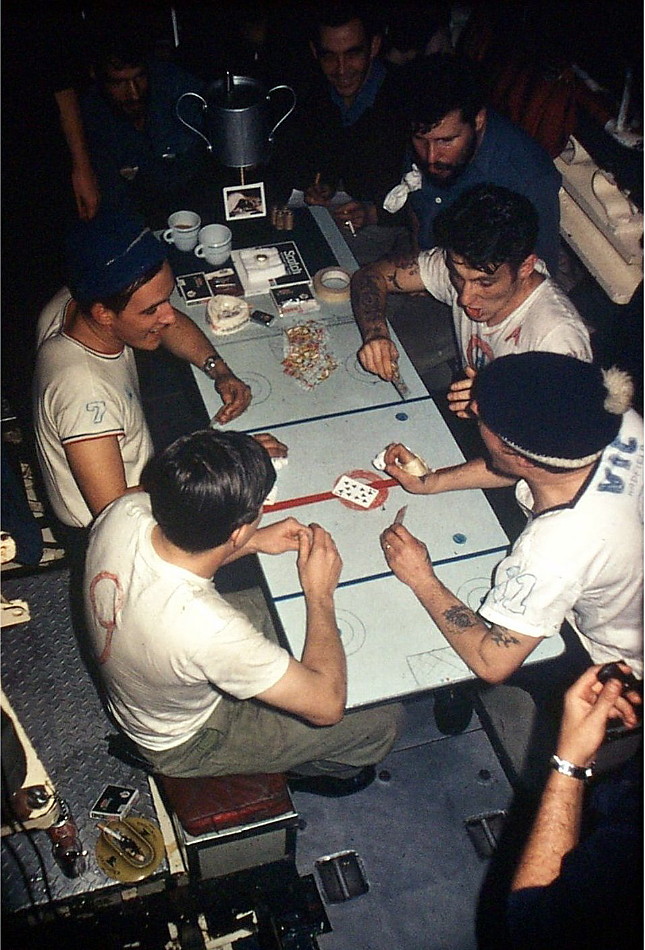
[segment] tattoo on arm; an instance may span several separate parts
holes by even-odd
[[[405,292],[400,282],[400,276],[403,272],[406,278],[416,277],[419,274],[418,257],[412,257],[410,258],[402,258],[391,262],[391,269],[385,275],[387,286],[397,292]]]
[[[495,626],[491,631],[491,639],[496,645],[508,648],[508,647],[519,644],[519,640],[506,628]]]
[[[360,327],[371,332],[377,328],[384,331],[384,335],[388,336],[385,317],[387,292],[380,282],[378,276],[368,271],[355,277],[352,283],[351,291],[352,305]]]
[[[480,622],[475,615],[472,610],[463,605],[454,605],[446,610],[444,614],[446,621],[456,628],[456,632],[460,632],[479,625]]]

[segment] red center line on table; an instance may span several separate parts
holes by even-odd
[[[273,504],[263,506],[263,512],[268,513],[289,508],[313,504],[339,497],[331,491],[292,498],[277,502]],[[368,483],[368,487],[379,489],[390,488],[400,486],[400,483],[394,477],[389,479],[381,479]]]

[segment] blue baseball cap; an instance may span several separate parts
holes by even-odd
[[[166,260],[165,249],[141,219],[123,213],[103,211],[87,222],[78,222],[67,236],[66,249],[69,287],[73,297],[78,303],[86,305],[123,290],[144,274]]]

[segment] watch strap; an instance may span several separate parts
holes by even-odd
[[[214,370],[216,363],[222,358],[218,355],[209,355],[205,360],[202,366],[202,370],[207,376],[211,377],[212,371]]]
[[[569,761],[561,758],[555,754],[551,756],[550,763],[553,769],[559,773],[578,780],[583,781],[590,779],[594,775],[593,765],[586,767],[577,766]]]

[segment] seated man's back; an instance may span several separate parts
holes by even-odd
[[[305,526],[292,517],[260,529],[261,507],[275,481],[275,470],[265,447],[247,434],[209,429],[179,439],[148,462],[142,476],[143,490],[117,500],[99,516],[90,535],[84,589],[89,636],[114,717],[155,771],[178,776],[295,771],[350,782],[344,791],[357,790],[352,783],[369,766],[369,778],[394,741],[400,711],[396,707],[345,713],[347,690],[346,661],[335,616],[334,595],[342,564],[331,536],[318,525]],[[245,614],[253,603],[253,593],[237,595],[243,613],[223,599],[213,585],[220,568],[247,554],[278,554],[297,550],[297,569],[307,608],[304,649],[298,661],[279,645],[267,611],[256,627]]]
[[[89,589],[92,618],[91,633],[116,720],[132,739],[150,749],[167,749],[193,735],[209,717],[220,700],[220,690],[244,700],[272,685],[285,673],[289,659],[285,651],[253,628],[250,622],[219,595],[210,578],[202,578],[160,558],[151,542],[152,518],[149,496],[143,491],[120,499],[107,510],[92,540],[87,567],[93,579]],[[109,627],[117,604],[119,613],[118,626]],[[111,636],[115,629],[127,631],[127,635]]]

